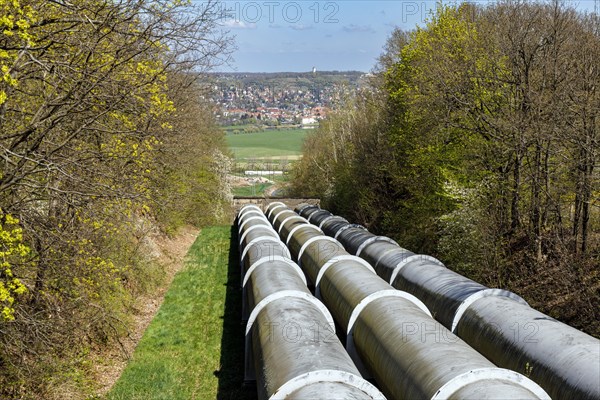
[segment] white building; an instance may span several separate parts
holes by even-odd
[[[317,124],[317,121],[315,117],[303,117],[301,121],[301,124],[304,125],[312,125]]]

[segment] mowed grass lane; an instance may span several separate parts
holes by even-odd
[[[281,130],[267,130],[262,132],[234,134],[228,133],[226,138],[229,148],[234,154],[237,160],[246,159],[275,158],[294,156],[300,156],[302,153],[302,146],[305,136],[311,130],[295,129]]]
[[[257,398],[255,388],[242,388],[244,367],[243,349],[244,333],[241,324],[241,300],[240,277],[236,235],[231,226],[204,228],[190,250],[184,269],[176,275],[156,316],[147,329],[126,369],[107,397],[111,400],[162,399],[219,399],[252,400]]]

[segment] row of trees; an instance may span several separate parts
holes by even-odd
[[[229,192],[225,184],[228,165],[223,135],[212,121],[212,110],[200,101],[201,73],[228,58],[232,40],[218,28],[220,7],[210,0],[197,8],[181,0],[50,0],[0,0],[0,398],[51,398],[81,354],[127,333],[128,311],[134,298],[157,281],[162,273],[140,250],[141,237],[158,221],[164,229],[172,229],[184,223],[205,224],[220,220],[226,216]]]
[[[600,285],[600,192],[598,166],[600,146],[600,26],[598,15],[583,14],[558,1],[538,3],[510,0],[485,7],[469,4],[439,7],[424,26],[408,33],[397,29],[390,38],[376,70],[371,89],[359,93],[307,140],[303,159],[296,170],[294,189],[298,194],[322,196],[326,206],[376,231],[393,237],[409,249],[436,255],[451,267],[488,285],[509,288],[523,295],[534,306],[599,336],[598,293]]]

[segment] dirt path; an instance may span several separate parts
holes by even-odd
[[[187,226],[180,229],[176,235],[170,238],[165,236],[153,236],[149,238],[152,246],[159,251],[156,260],[164,266],[166,275],[165,282],[156,290],[146,296],[140,297],[136,304],[133,318],[134,322],[128,337],[121,340],[121,347],[117,344],[112,348],[96,356],[94,371],[99,388],[96,394],[101,396],[107,393],[120,376],[147,327],[154,317],[163,301],[164,296],[176,273],[182,269],[185,257],[189,249],[194,242],[199,233],[198,229]]]

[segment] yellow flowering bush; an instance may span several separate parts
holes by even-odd
[[[22,295],[28,290],[23,284],[13,273],[11,268],[13,264],[22,262],[29,254],[30,250],[23,242],[22,230],[19,226],[19,221],[9,214],[4,214],[0,208],[0,322],[14,320],[14,308],[15,296]]]

